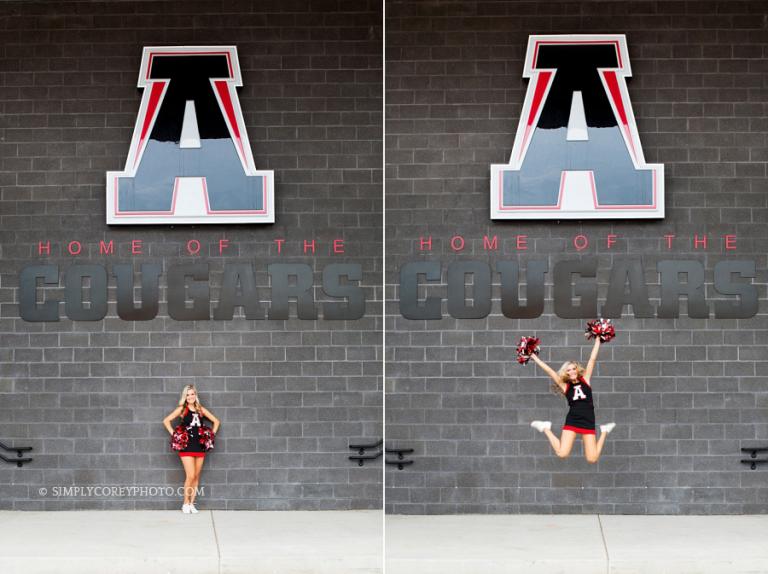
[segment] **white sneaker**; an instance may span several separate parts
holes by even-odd
[[[186,514],[187,514],[191,513],[190,506],[192,505],[184,504],[182,507],[182,512]]]
[[[601,432],[605,433],[609,433],[615,428],[616,424],[616,423],[613,422],[602,425],[600,425],[600,428]]]
[[[535,429],[540,432],[542,432],[546,429],[551,429],[551,421],[545,421],[535,420],[531,422],[531,426]]]
[[[199,512],[196,508],[194,504],[190,504],[189,507],[190,512],[194,514]]]

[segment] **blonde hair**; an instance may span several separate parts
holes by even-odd
[[[570,380],[567,373],[567,369],[570,365],[574,365],[577,370],[577,375],[580,379],[585,374],[585,368],[577,361],[565,361],[557,372],[559,378],[562,383],[567,384]],[[564,395],[561,387],[552,381],[551,389],[555,394]]]
[[[183,407],[182,411],[179,416],[184,417],[186,413],[187,408],[187,402],[186,398],[189,390],[195,390],[196,396],[195,402],[194,404],[196,412],[202,413],[202,406],[199,399],[199,394],[194,384],[188,384],[182,389],[179,401],[178,406]]]

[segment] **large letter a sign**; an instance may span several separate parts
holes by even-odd
[[[274,223],[273,171],[256,170],[236,90],[242,83],[236,47],[148,47],[143,50],[138,86],[144,90],[124,172],[107,172],[107,224],[248,223]]]
[[[523,75],[529,82],[509,164],[491,165],[491,219],[557,219],[664,218],[664,170],[662,164],[646,164],[643,153],[626,84],[626,78],[631,76],[625,35],[576,35],[566,36],[536,35],[529,38]]]

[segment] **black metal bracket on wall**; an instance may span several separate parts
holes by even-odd
[[[369,450],[381,447],[383,443],[383,439],[379,439],[373,443],[353,444],[348,444],[349,448],[359,451],[357,455],[350,455],[348,460],[354,460],[358,461],[358,466],[364,466],[364,462],[367,460],[374,460],[383,455],[381,450],[371,454],[366,454],[366,450]]]
[[[415,450],[412,448],[404,448],[400,449],[396,448],[389,449],[385,449],[386,454],[396,454],[398,458],[394,460],[390,459],[386,459],[386,464],[391,465],[397,465],[398,470],[402,470],[406,466],[411,465],[415,462],[412,460],[406,460],[405,457],[406,454],[412,454]]]
[[[14,447],[8,446],[1,442],[0,443],[0,447],[4,450],[17,453],[17,458],[8,458],[1,454],[0,455],[0,460],[10,463],[16,463],[17,467],[22,467],[24,463],[27,463],[33,461],[33,458],[27,457],[23,457],[23,453],[33,450],[33,447],[29,446],[23,447]]]
[[[759,464],[764,464],[768,463],[768,459],[757,459],[757,452],[768,452],[768,447],[743,447],[740,452],[750,453],[750,459],[742,459],[740,462],[743,464],[749,464],[751,469],[755,471]]]

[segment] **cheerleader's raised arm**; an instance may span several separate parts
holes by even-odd
[[[586,368],[584,373],[584,377],[586,381],[591,383],[591,379],[594,368],[595,367],[601,343],[600,337],[596,337],[590,357]]]
[[[556,385],[560,388],[564,394],[566,389],[566,384],[562,382],[561,378],[554,369],[553,369],[545,362],[536,355],[531,355],[532,360],[546,373],[547,373]]]

